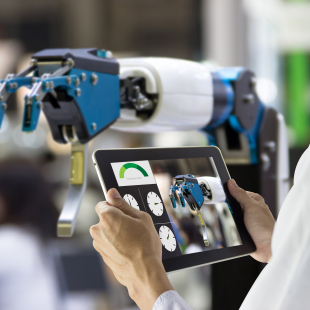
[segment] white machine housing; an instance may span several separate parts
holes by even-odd
[[[211,191],[212,196],[211,200],[207,198],[209,197],[204,196],[204,204],[213,204],[217,203],[224,202],[226,201],[226,197],[222,184],[221,180],[219,178],[204,176],[202,177],[197,177],[198,183],[199,185],[204,184],[209,191]]]
[[[114,129],[135,132],[153,132],[183,130],[192,130],[201,129],[209,123],[213,113],[213,94],[212,77],[210,71],[204,66],[195,62],[183,60],[167,58],[133,58],[129,59],[120,59],[120,78],[137,77],[143,77],[146,81],[146,89],[149,94],[158,94],[158,101],[151,117],[143,120],[137,117],[135,110],[122,109],[120,117],[112,127]]]

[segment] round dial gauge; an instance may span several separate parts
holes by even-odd
[[[132,207],[138,210],[140,210],[139,206],[136,200],[132,195],[128,194],[124,195],[123,199]]]
[[[160,227],[159,232],[159,236],[163,245],[167,250],[171,252],[175,251],[176,247],[176,241],[175,237],[173,233],[169,227],[163,225],[163,226]]]
[[[149,192],[147,196],[147,201],[150,209],[153,213],[153,214],[157,216],[161,216],[163,213],[163,209],[164,207],[162,202],[159,196],[154,192]]]

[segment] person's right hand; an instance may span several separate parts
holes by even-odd
[[[228,180],[228,188],[231,194],[240,204],[243,210],[244,216],[244,222],[246,227],[256,246],[256,250],[251,256],[258,261],[265,263],[268,262],[272,255],[271,250],[271,240],[274,227],[275,223],[275,220],[264,200],[259,194],[244,191],[243,189],[238,186],[234,180]]]

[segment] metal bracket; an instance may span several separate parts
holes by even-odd
[[[88,144],[71,144],[71,171],[69,191],[68,192],[65,203],[57,223],[57,233],[58,237],[71,237],[73,233],[75,226],[78,213],[84,194],[86,188],[87,180],[87,164],[88,148]]]

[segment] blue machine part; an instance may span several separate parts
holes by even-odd
[[[45,79],[42,84],[42,90],[46,93],[50,92],[52,88],[46,88],[47,83],[53,82],[55,91],[58,88],[62,88],[66,90],[68,95],[72,97],[78,106],[79,111],[85,122],[90,136],[94,136],[95,135],[118,118],[120,114],[120,83],[118,75],[95,72],[73,68],[64,76],[53,77]],[[41,109],[38,106],[38,102],[33,98],[31,108],[26,95],[23,131],[32,131],[36,129]],[[86,75],[86,79],[75,86],[75,81],[82,73]],[[97,82],[92,84],[92,74],[96,74],[97,78]],[[67,79],[69,75],[71,79],[70,84],[69,84]],[[30,114],[30,109],[32,109]]]
[[[120,116],[120,83],[119,76],[117,75],[102,73],[96,73],[98,77],[98,81],[96,85],[92,85],[91,80],[92,72],[73,68],[69,74],[80,76],[84,72],[86,75],[86,80],[79,85],[82,94],[78,97],[72,89],[68,90],[68,94],[73,97],[73,95],[79,107],[87,125],[88,130],[91,135],[94,135],[111,123]],[[91,125],[95,123],[97,128],[95,128]]]
[[[191,195],[192,195],[199,207],[199,209],[202,205],[204,201],[204,197],[202,193],[201,189],[198,183],[192,183],[186,182],[186,186],[188,187],[187,191],[189,191]]]
[[[36,97],[31,97],[25,96],[25,106],[22,131],[30,132],[34,130],[37,126],[37,125],[41,110],[41,103],[37,101]]]
[[[182,207],[184,208],[186,205],[185,206],[185,201],[183,196],[180,192],[179,194],[179,197],[181,204]]]
[[[6,85],[6,89],[8,93],[12,93],[16,92],[17,89],[23,86],[28,87],[26,88],[31,88],[32,84],[32,78],[34,77],[30,77],[26,76],[28,77],[18,77],[10,79],[8,83]],[[6,82],[5,81],[5,80],[1,80],[0,83]],[[14,85],[14,87],[11,87],[11,85]]]
[[[237,132],[243,134],[247,137],[249,143],[250,155],[250,159],[252,164],[258,164],[257,147],[257,140],[260,124],[263,116],[264,108],[263,104],[259,101],[259,106],[258,115],[255,123],[252,128],[247,130],[242,127],[239,122],[236,116],[232,114],[234,103],[235,97],[233,88],[231,82],[235,82],[238,78],[241,72],[245,69],[241,67],[233,67],[231,68],[224,68],[217,70],[214,74],[215,77],[219,77],[225,88],[226,96],[226,107],[223,111],[221,115],[214,121],[209,125],[202,129],[202,130],[208,134],[209,145],[216,145],[215,128],[223,123],[228,120],[232,128]],[[217,103],[217,95],[218,94],[214,93],[214,105],[218,104]]]
[[[174,196],[175,192],[178,191],[178,193],[182,207],[185,207],[185,199],[190,207],[194,204],[195,206],[194,210],[196,208],[200,209],[204,201],[204,197],[202,191],[198,182],[193,175],[181,175],[175,177],[176,181],[175,184],[170,187],[169,195],[173,208],[176,208],[176,202]]]
[[[261,121],[263,116],[264,108],[263,104],[259,103],[259,110],[255,125],[249,130],[245,130],[240,124],[236,116],[234,115],[230,115],[229,118],[229,122],[232,128],[233,128],[238,132],[244,134],[247,138],[249,142],[250,155],[251,161],[252,164],[256,164],[259,162],[257,152],[257,139],[259,131]]]
[[[5,102],[3,99],[0,103],[0,129],[4,118],[6,107],[4,104],[5,104]]]
[[[7,93],[12,93],[16,92],[17,89],[23,86],[25,86],[29,88],[31,88],[32,84],[32,77],[16,77],[8,80],[4,79],[0,80],[0,85],[4,83],[6,83],[5,86]],[[6,106],[6,97],[5,99],[2,95],[2,99],[0,102],[0,128],[5,114]]]

